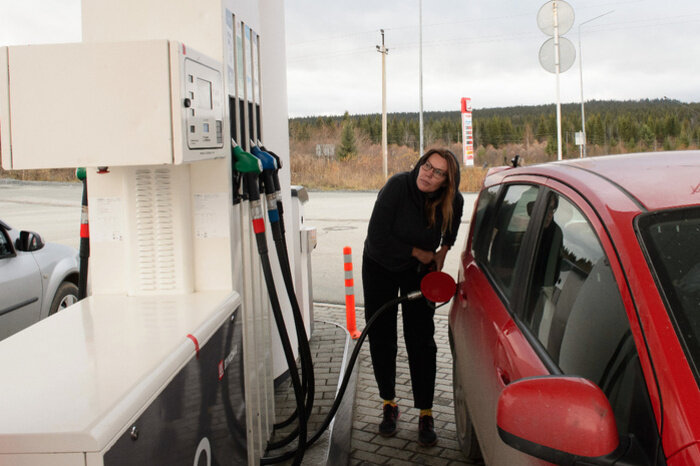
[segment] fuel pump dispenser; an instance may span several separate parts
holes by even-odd
[[[3,415],[0,419],[0,464],[76,464],[96,466],[114,464],[258,464],[272,432],[274,419],[274,379],[288,372],[293,378],[297,371],[293,361],[303,346],[293,331],[285,338],[270,331],[271,314],[280,329],[292,324],[291,304],[270,302],[275,293],[265,286],[265,277],[282,284],[282,268],[259,258],[256,245],[266,235],[263,218],[251,214],[258,177],[235,184],[253,169],[233,153],[230,141],[260,140],[264,128],[267,142],[288,159],[284,42],[282,1],[218,0],[195,2],[164,0],[125,0],[116,4],[83,0],[83,43],[0,48],[0,158],[5,169],[86,167],[90,214],[89,296],[69,310],[1,343],[0,353],[4,374],[0,386],[3,396]],[[308,368],[303,366],[298,415],[304,421],[313,395]],[[290,203],[289,172],[276,181],[282,192],[270,205]],[[270,90],[263,118],[262,69],[270,69],[266,82]],[[300,422],[299,439],[304,446],[306,435]]]

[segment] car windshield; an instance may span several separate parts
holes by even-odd
[[[700,207],[693,207],[644,215],[638,222],[638,229],[647,252],[651,267],[657,278],[657,283],[669,309],[681,341],[684,345],[689,361],[695,372],[696,379],[700,379],[700,311],[700,240]]]

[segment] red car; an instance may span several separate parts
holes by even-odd
[[[491,169],[476,204],[459,272],[458,292],[449,314],[449,333],[453,359],[453,378],[457,436],[462,450],[469,459],[482,458],[487,465],[700,465],[700,150],[586,158],[526,167]]]

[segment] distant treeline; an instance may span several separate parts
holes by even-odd
[[[665,99],[647,100],[633,101],[588,101],[585,106],[586,138],[588,144],[609,148],[620,145],[629,150],[675,150],[700,145],[700,103],[685,103],[675,100]],[[557,127],[555,105],[546,105],[477,109],[473,111],[474,147],[490,147],[497,148],[511,144],[521,144],[546,143],[548,153],[556,153],[556,141]],[[372,144],[381,144],[381,114],[349,115],[308,117],[290,119],[290,139],[298,141],[307,141],[323,127],[337,127],[351,124],[355,131],[369,139]],[[459,110],[458,111],[424,112],[424,139],[426,147],[435,144],[448,145],[461,142],[461,118]],[[418,149],[419,141],[419,113],[390,113],[387,118],[387,143]],[[581,131],[581,104],[562,104],[562,143],[573,148],[575,132]]]

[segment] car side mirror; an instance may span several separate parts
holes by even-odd
[[[21,230],[15,245],[17,250],[26,252],[30,252],[39,250],[44,247],[44,242],[40,236],[34,232]]]
[[[556,376],[547,376],[521,379],[510,384],[503,390],[498,400],[497,415],[497,424],[500,437],[507,444],[525,453],[555,464],[576,464],[580,461],[592,465],[612,465],[619,456],[620,443],[614,415],[608,400],[600,388],[588,380],[578,377]]]
[[[456,284],[454,280],[449,274],[439,271],[435,271],[427,274],[422,280],[420,286],[421,292],[426,299],[435,303],[443,303],[448,301],[456,294]]]

